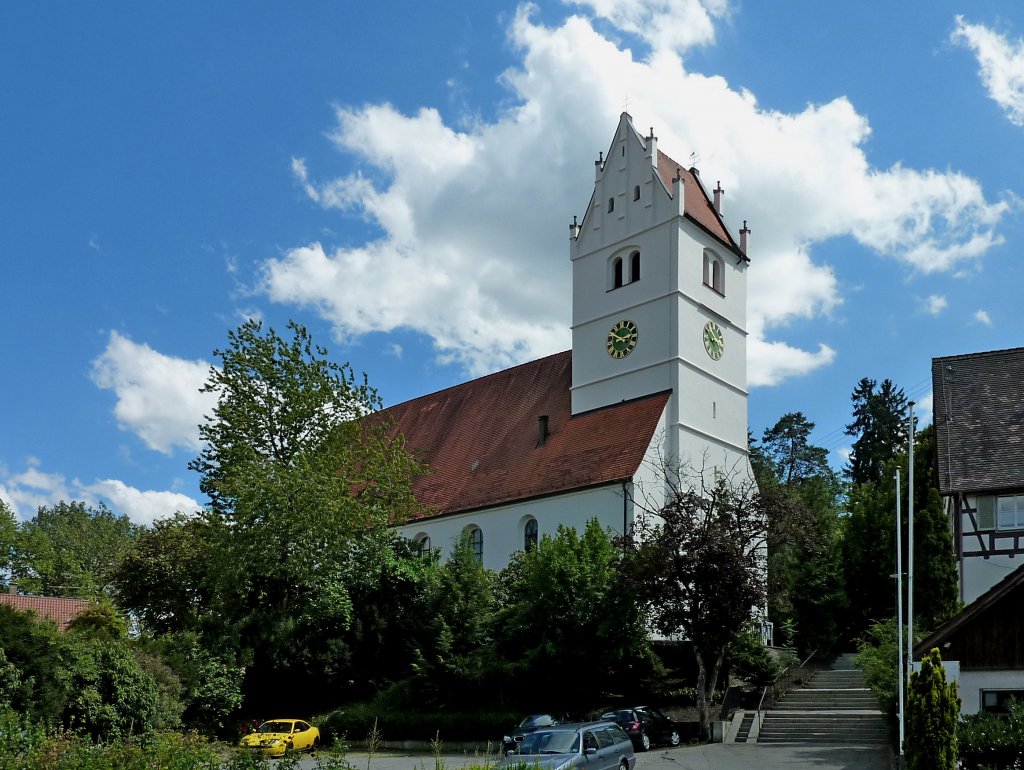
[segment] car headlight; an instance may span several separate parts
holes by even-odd
[[[281,739],[275,738],[270,741],[268,745],[273,746],[278,745],[281,741]]]
[[[508,743],[514,742],[510,736],[506,735],[504,736],[503,737],[503,742]]]

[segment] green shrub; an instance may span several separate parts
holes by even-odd
[[[1005,716],[988,713],[980,713],[964,717],[958,726],[957,738],[961,765],[966,770],[979,770],[986,768],[1000,770],[1017,767],[1024,763],[1024,703],[1011,701],[1008,706],[1009,715]]]
[[[946,682],[939,649],[934,648],[922,658],[920,670],[911,673],[906,708],[906,731],[905,750],[908,770],[955,770],[957,762],[957,726],[960,703],[956,682]]]

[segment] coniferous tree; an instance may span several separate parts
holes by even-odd
[[[907,700],[906,737],[905,752],[908,770],[955,770],[957,763],[957,745],[956,730],[959,717],[960,702],[956,681],[947,684],[939,650],[934,648],[922,658],[920,670],[911,674]]]
[[[907,438],[906,416],[907,400],[902,389],[895,386],[888,378],[879,385],[874,379],[862,378],[852,392],[853,421],[846,426],[846,434],[857,437],[854,442],[846,471],[852,483],[877,482],[883,481],[885,464],[906,446]]]

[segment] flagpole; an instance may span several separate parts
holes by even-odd
[[[907,648],[908,676],[913,664],[913,630],[914,546],[914,445],[915,441],[914,420],[914,401],[909,401],[908,406],[909,457],[908,468],[908,549],[907,592]]]
[[[898,712],[899,734],[899,767],[903,768],[904,754],[904,731],[905,727],[904,714],[905,681],[904,676],[903,632],[902,561],[902,539],[900,472],[897,467],[895,476],[896,494],[896,568],[897,590],[897,619],[898,641],[897,647],[898,677]]]

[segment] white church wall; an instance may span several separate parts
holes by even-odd
[[[471,527],[479,527],[483,534],[483,565],[489,569],[500,570],[507,564],[514,552],[524,549],[525,524],[531,517],[538,522],[538,536],[555,536],[559,523],[581,532],[592,518],[596,518],[603,528],[611,530],[613,534],[622,534],[625,515],[627,526],[631,522],[632,510],[629,504],[631,490],[627,487],[625,511],[622,485],[616,484],[523,501],[487,509],[414,522],[398,527],[397,531],[401,536],[414,539],[429,536],[432,549],[440,549],[443,557],[450,555],[462,532]]]

